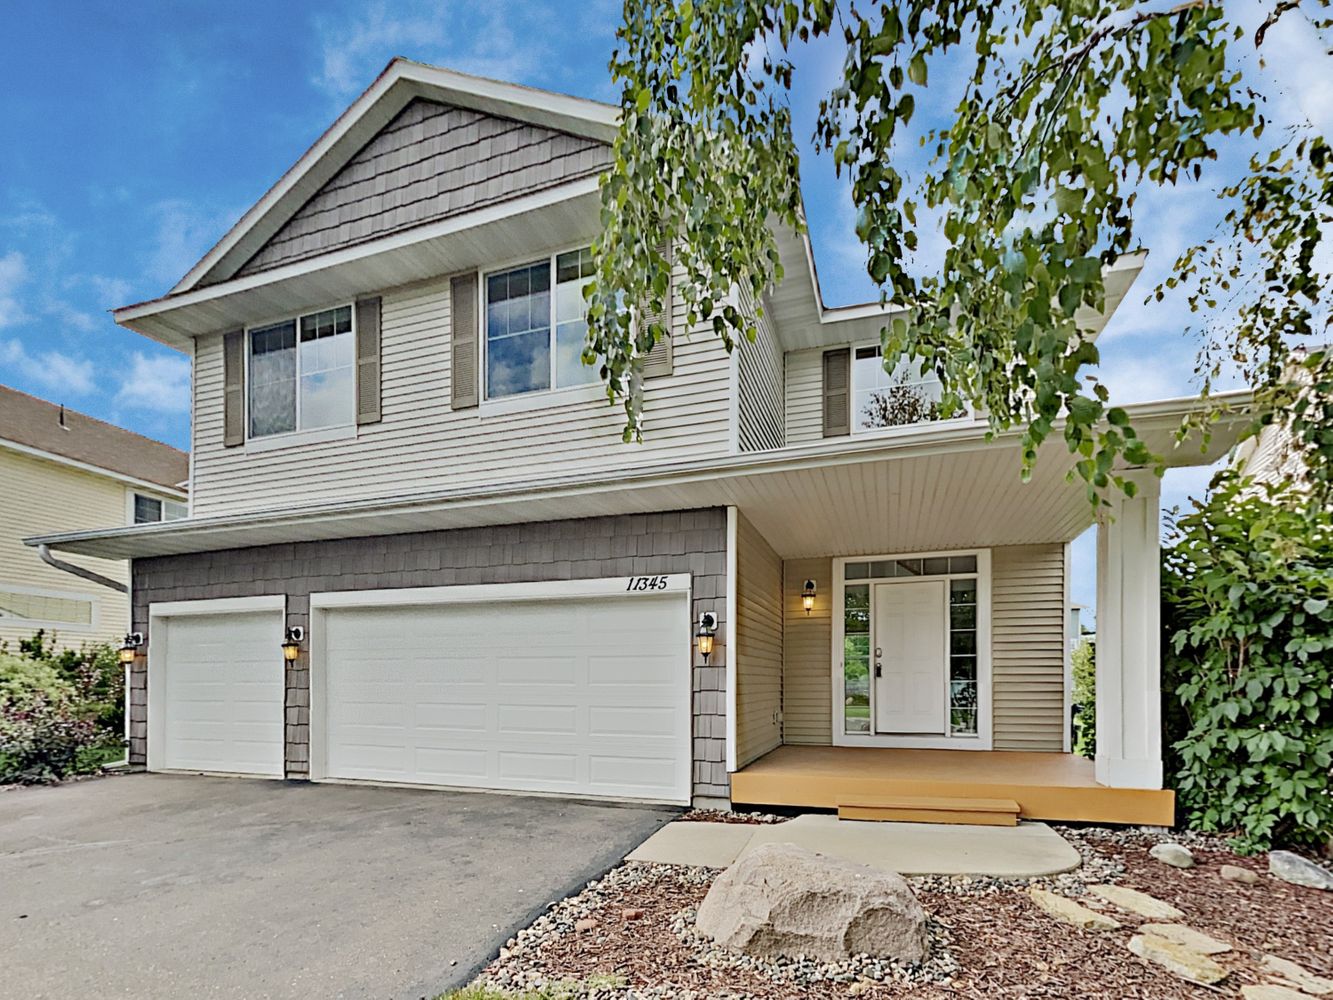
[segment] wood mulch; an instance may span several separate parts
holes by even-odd
[[[920,891],[922,905],[946,930],[960,971],[949,983],[859,984],[855,995],[870,998],[910,997],[920,1000],[1022,998],[1115,998],[1121,1000],[1189,1000],[1220,995],[1238,997],[1241,985],[1263,982],[1257,962],[1267,952],[1298,962],[1316,974],[1333,977],[1333,894],[1291,885],[1267,875],[1264,859],[1239,858],[1218,844],[1190,843],[1199,867],[1181,872],[1149,858],[1146,850],[1161,838],[1120,832],[1084,840],[1095,852],[1119,860],[1125,871],[1117,883],[1140,889],[1183,910],[1188,925],[1233,944],[1235,951],[1215,957],[1232,975],[1215,988],[1190,984],[1131,954],[1125,945],[1140,920],[1100,903],[1125,926],[1114,932],[1083,932],[1050,918],[1033,904],[1020,884],[985,894]],[[663,996],[692,993],[701,998],[741,994],[765,998],[841,998],[853,995],[847,983],[779,983],[755,969],[708,966],[694,947],[682,941],[671,925],[682,910],[695,908],[706,894],[707,884],[667,878],[626,887],[586,915],[598,920],[596,929],[560,932],[495,963],[536,973],[554,982],[618,974],[633,992]],[[1220,879],[1222,863],[1251,868],[1263,877],[1250,886]],[[624,919],[624,909],[643,910],[641,919]]]

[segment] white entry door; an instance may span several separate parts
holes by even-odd
[[[872,661],[874,678],[876,731],[885,734],[943,734],[947,732],[946,582],[940,579],[875,585]]]
[[[150,768],[282,777],[284,770],[284,723],[285,665],[280,651],[284,621],[281,610],[234,613],[180,615],[155,619],[150,641],[164,656],[150,665],[150,708]]]
[[[333,608],[324,613],[324,666],[313,708],[322,716],[322,759],[315,757],[315,777],[532,791],[687,803],[690,791],[690,637],[686,593],[660,595]]]

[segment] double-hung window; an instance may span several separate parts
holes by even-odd
[[[352,425],[355,413],[354,367],[355,347],[351,306],[343,306],[250,330],[247,339],[249,366],[248,391],[249,437],[257,438],[297,431]]]
[[[885,372],[881,348],[877,346],[863,346],[854,349],[852,374],[853,390],[853,429],[859,431],[920,423],[939,419],[940,382],[933,372],[922,368],[919,363],[903,359],[893,372]]]
[[[583,291],[593,272],[591,249],[586,248],[555,254],[544,259],[485,275],[485,344],[486,398],[495,399],[589,384],[598,378],[598,367],[583,362],[587,328]]]
[[[179,502],[135,493],[133,499],[133,515],[135,524],[152,523],[182,519],[188,515],[188,506]]]

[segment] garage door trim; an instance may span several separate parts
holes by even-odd
[[[327,686],[326,613],[340,609],[550,601],[603,597],[627,598],[678,595],[684,602],[681,674],[676,695],[692,717],[691,574],[680,573],[569,580],[332,592],[310,594],[310,780],[343,781],[327,775],[327,749],[326,692]],[[689,802],[693,727],[691,723],[681,735],[678,751],[686,765],[685,787],[678,790],[679,801]]]
[[[240,614],[260,612],[275,612],[282,615],[285,624],[286,594],[276,594],[237,598],[206,599],[151,603],[148,608],[149,626],[147,657],[147,711],[148,729],[146,766],[149,771],[169,770],[164,765],[166,729],[166,676],[169,642],[169,619],[173,617]],[[275,648],[275,669],[281,669],[281,652]],[[282,779],[282,774],[271,776]],[[253,775],[262,778],[268,775]]]

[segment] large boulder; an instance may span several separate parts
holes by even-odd
[[[1333,890],[1333,874],[1313,861],[1291,852],[1283,850],[1274,850],[1269,853],[1269,867],[1272,874],[1290,883],[1322,890]]]
[[[805,956],[832,963],[860,953],[915,964],[926,958],[928,947],[925,912],[902,876],[823,856],[792,844],[764,844],[740,859],[715,880],[697,914],[697,928],[720,945],[751,955],[766,958]]]

